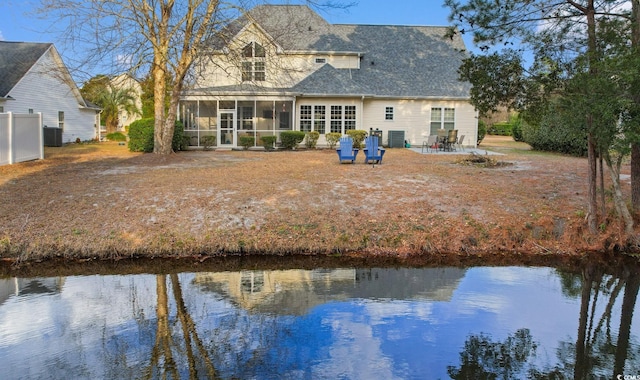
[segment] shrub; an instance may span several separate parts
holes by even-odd
[[[107,140],[112,141],[126,141],[126,135],[120,132],[114,132],[106,135]]]
[[[174,132],[172,140],[172,149],[175,151],[185,150],[181,148],[184,146],[183,145],[184,127],[181,121],[176,120],[174,128]]]
[[[269,135],[265,136],[259,137],[266,151],[267,150],[273,150],[275,146],[275,144],[277,140],[277,136],[273,135]]]
[[[305,139],[305,133],[301,131],[283,131],[280,136],[283,148],[288,149],[293,149]]]
[[[191,137],[187,135],[183,135],[182,138],[180,149],[182,151],[184,151],[188,149],[190,145]]]
[[[523,141],[522,130],[522,124],[523,122],[521,118],[517,115],[511,118],[512,130],[512,135],[514,140],[517,141]]]
[[[478,129],[477,144],[480,144],[484,138],[487,132],[487,130],[485,122],[481,120],[479,120],[478,123]]]
[[[576,156],[586,156],[587,152],[587,142],[585,133],[571,126],[566,124],[567,122],[550,115],[542,119],[541,123],[533,124],[523,122],[522,127],[522,135],[523,141],[530,145],[534,150],[548,151],[568,154]]]
[[[147,118],[134,121],[129,127],[129,138],[128,147],[130,151],[135,152],[147,152],[145,153],[153,152],[154,146],[154,118]]]
[[[341,134],[336,132],[332,132],[325,135],[325,136],[327,143],[332,150],[335,146],[336,146],[339,141],[341,137]]]
[[[153,152],[154,146],[154,118],[147,118],[134,121],[129,127],[129,140],[128,147],[131,152],[144,152],[148,153]],[[182,138],[184,131],[182,123],[176,121],[173,138],[172,139],[172,149],[175,151],[180,151],[182,143]]]
[[[306,134],[305,139],[305,144],[307,148],[316,148],[317,142],[320,136],[320,133],[316,131],[311,131]]]
[[[362,148],[362,143],[367,135],[367,131],[363,130],[347,130],[346,133],[349,136],[353,139],[353,147],[356,148]]]
[[[200,141],[200,142],[204,150],[209,151],[207,150],[212,150],[216,145],[216,141],[217,139],[215,135],[207,135],[202,137]]]
[[[239,139],[239,144],[246,150],[251,147],[255,145],[255,137],[251,136],[240,136]]]
[[[495,123],[489,128],[488,133],[492,135],[509,136],[513,135],[512,134],[512,124],[509,122],[498,122],[500,123]]]

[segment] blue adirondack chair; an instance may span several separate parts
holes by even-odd
[[[344,161],[351,161],[351,163],[354,163],[359,150],[353,148],[353,141],[351,137],[341,137],[339,143],[339,148],[336,149],[341,164]]]
[[[378,145],[378,141],[379,137],[377,136],[370,136],[365,139],[365,146],[364,150],[365,156],[365,163],[377,163],[381,164],[385,151],[385,149]]]

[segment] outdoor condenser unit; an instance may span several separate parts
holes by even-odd
[[[404,148],[405,132],[403,131],[389,131],[388,134],[388,147],[391,148]]]

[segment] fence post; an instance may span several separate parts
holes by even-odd
[[[9,153],[9,164],[13,164],[15,159],[14,155],[15,155],[13,147],[14,123],[14,119],[13,114],[12,112],[8,112],[8,131]]]

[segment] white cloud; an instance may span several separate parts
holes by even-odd
[[[0,41],[4,41],[5,39],[2,33],[2,31],[0,31]]]

